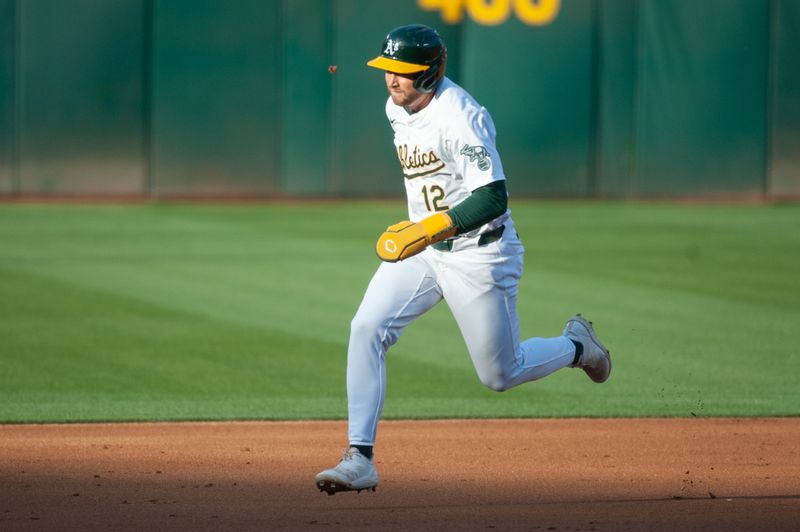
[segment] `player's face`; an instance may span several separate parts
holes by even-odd
[[[393,102],[396,105],[404,107],[411,112],[417,112],[426,106],[430,101],[432,97],[432,93],[422,93],[413,87],[414,75],[404,75],[386,71],[385,76],[386,85]]]

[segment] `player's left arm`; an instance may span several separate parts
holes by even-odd
[[[419,222],[403,221],[388,227],[381,235],[376,244],[376,252],[383,261],[394,262],[408,258],[422,252],[428,245],[456,235],[457,229],[447,212],[439,212],[424,219]]]
[[[468,232],[479,227],[505,213],[507,209],[507,193],[504,180],[490,183],[473,191],[471,195],[451,210],[434,214],[416,223],[405,221],[389,226],[380,237],[376,245],[376,252],[381,259],[388,262],[394,262],[408,258],[419,253],[431,244],[446,239],[459,233]]]
[[[471,189],[470,196],[448,211],[460,234],[476,229],[502,215],[507,211],[508,197],[504,173],[495,142],[495,128],[491,116],[484,108],[477,109],[471,108],[469,112],[460,115],[453,121],[451,139],[445,143],[445,147],[458,175],[463,176],[465,186]]]
[[[447,212],[457,229],[457,233],[465,233],[476,229],[502,215],[507,211],[508,197],[505,180],[499,180],[475,189],[469,196],[456,206]]]

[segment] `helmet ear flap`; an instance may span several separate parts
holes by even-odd
[[[430,68],[424,71],[414,80],[413,85],[414,88],[423,93],[429,93],[434,91],[437,87],[444,75],[447,55],[445,50],[443,50],[440,60],[433,63]]]

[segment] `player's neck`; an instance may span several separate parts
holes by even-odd
[[[432,100],[435,93],[422,93],[418,99],[406,106],[404,108],[408,114],[413,114],[418,112],[427,107]]]

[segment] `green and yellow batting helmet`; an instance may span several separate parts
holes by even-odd
[[[389,32],[383,42],[381,54],[367,63],[370,66],[399,74],[418,74],[414,81],[413,86],[418,90],[425,93],[434,91],[443,77],[445,72],[447,50],[443,40],[435,30],[427,26],[419,24],[411,24],[398,27]]]

